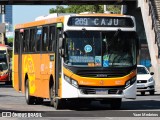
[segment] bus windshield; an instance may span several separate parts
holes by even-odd
[[[6,62],[7,60],[6,55],[6,51],[4,50],[0,50],[0,62]]]
[[[4,62],[0,62],[0,71],[3,71],[8,69],[7,64]]]
[[[118,31],[107,32],[101,31],[67,31],[66,33],[65,46],[65,55],[64,60],[67,65],[77,66],[84,67],[129,67],[135,65],[136,65],[136,49],[135,32],[123,32],[118,30]]]

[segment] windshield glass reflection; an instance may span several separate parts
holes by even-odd
[[[118,30],[118,31],[111,32],[91,31],[67,31],[66,34],[66,38],[65,45],[66,43],[65,50],[65,63],[69,65],[85,67],[87,66],[92,67],[125,67],[132,66],[136,64],[136,50],[135,37],[135,33],[133,32],[123,32]]]

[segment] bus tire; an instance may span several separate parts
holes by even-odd
[[[43,98],[38,97],[34,98],[36,99],[35,103],[39,105],[42,104],[43,104]]]
[[[115,110],[119,110],[121,107],[122,99],[120,98],[114,98],[116,99],[112,99],[111,102],[111,109]]]
[[[59,109],[63,109],[64,107],[64,100],[62,99],[55,98],[54,104],[54,108],[58,110]]]
[[[29,91],[29,83],[27,79],[25,86],[25,95],[26,103],[29,105],[33,105],[35,101],[35,98],[32,96],[30,96]]]
[[[53,86],[50,86],[50,91],[49,89],[50,95],[49,93],[50,97],[49,95],[50,102],[50,106],[54,106],[54,95],[55,97],[54,93],[55,93],[53,89]]]

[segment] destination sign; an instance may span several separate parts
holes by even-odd
[[[71,17],[68,22],[68,25],[71,26],[79,26],[94,27],[134,27],[134,24],[132,19],[131,18],[115,17],[81,17],[77,16],[79,17]]]

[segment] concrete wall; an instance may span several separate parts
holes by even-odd
[[[157,57],[158,53],[158,48],[156,43],[155,45],[155,33],[153,29],[152,28],[152,20],[150,15],[149,17],[149,6],[147,2],[145,1],[147,0],[138,0],[138,4],[137,5],[141,10],[141,12],[143,20],[145,30],[148,46],[151,59],[151,62],[152,66],[150,70],[151,72],[152,70],[155,74],[154,73],[154,78],[156,81],[156,90],[160,90],[160,65],[159,61]]]

